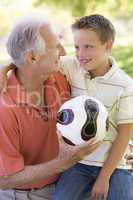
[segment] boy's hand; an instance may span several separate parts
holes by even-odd
[[[130,153],[126,155],[126,158],[127,162],[126,160],[127,164],[132,166],[132,171],[133,169],[133,153]]]
[[[6,92],[7,88],[7,74],[9,70],[10,72],[10,70],[15,68],[16,66],[15,65],[11,63],[11,64],[4,66],[0,69],[0,91]]]
[[[6,91],[7,85],[7,70],[8,66],[5,66],[1,68],[0,71],[0,91],[4,91],[2,92]]]
[[[108,193],[109,187],[109,179],[107,178],[102,178],[98,177],[96,180],[96,181],[93,186],[91,194],[92,197],[98,199],[102,199],[107,200]]]
[[[125,156],[126,162],[127,164],[132,166],[132,171],[133,169],[133,143],[130,143],[129,145],[130,149],[130,153],[129,153]]]

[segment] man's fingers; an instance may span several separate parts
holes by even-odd
[[[60,131],[58,129],[56,132],[58,137],[59,143],[63,144],[62,143],[64,144],[65,143],[63,139]]]
[[[95,138],[92,138],[85,143],[87,144],[91,143],[89,144],[94,143],[100,142],[99,141],[99,140]]]
[[[83,159],[83,157],[88,155],[94,151],[94,150],[98,148],[101,143],[102,142],[98,142],[96,143],[91,143],[87,144],[85,143],[81,145],[77,146],[76,146],[78,154],[80,159]]]
[[[103,142],[97,139],[93,138],[91,139],[84,144],[88,145],[101,144]]]
[[[64,140],[60,131],[58,130],[56,131],[60,145],[63,144],[61,145],[65,144],[63,145],[70,145],[68,144],[64,141]]]
[[[95,139],[92,140],[87,142],[85,142],[85,143],[80,145],[80,148],[84,149],[88,150],[86,149],[90,150],[92,149],[92,150],[98,147],[102,142]]]
[[[58,139],[62,138],[61,132],[58,130],[56,130],[56,134],[57,132]]]

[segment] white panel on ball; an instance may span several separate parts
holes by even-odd
[[[83,143],[88,140],[92,138],[96,138],[98,140],[103,140],[105,136],[107,130],[108,122],[108,113],[105,107],[101,102],[94,98],[86,95],[80,95],[82,96],[75,97],[65,102],[61,107],[58,112],[57,117],[57,129],[61,132],[62,136],[73,143],[73,144],[78,145]]]

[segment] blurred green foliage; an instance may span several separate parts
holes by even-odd
[[[8,31],[9,27],[9,19],[6,14],[2,13],[4,12],[2,11],[1,10],[0,15],[1,24],[0,29],[0,38],[2,36]]]
[[[113,51],[113,55],[116,59],[120,67],[125,71],[132,77],[133,77],[133,45],[128,45],[130,46],[119,46],[115,47]]]
[[[70,11],[71,12],[73,16],[81,16],[86,14],[87,13],[94,12],[100,10],[106,11],[112,15],[119,16],[129,17],[132,16],[133,12],[133,1],[131,0],[124,0],[126,1],[120,0],[72,0],[74,1],[70,0],[35,0],[34,6],[39,6],[45,3],[45,4],[52,5],[58,7],[62,9],[66,9]]]

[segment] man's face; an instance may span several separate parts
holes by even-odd
[[[107,42],[103,44],[102,43],[99,38],[99,37],[96,32],[93,31],[88,29],[81,29],[79,30],[74,30],[73,34],[74,36],[74,43],[75,47],[76,55],[77,58],[80,63],[81,67],[82,67],[86,70],[92,72],[92,71],[102,67],[107,62],[108,58],[108,52],[110,51],[109,47],[108,42]]]
[[[49,26],[50,25],[46,26],[47,25],[40,27],[40,34],[43,39],[45,43],[45,49],[44,53],[41,53],[39,61],[39,70],[43,71],[42,72],[42,74],[48,75],[55,71],[58,71],[58,63],[60,56],[61,56],[65,55],[65,51],[64,48],[59,41],[56,35]]]

